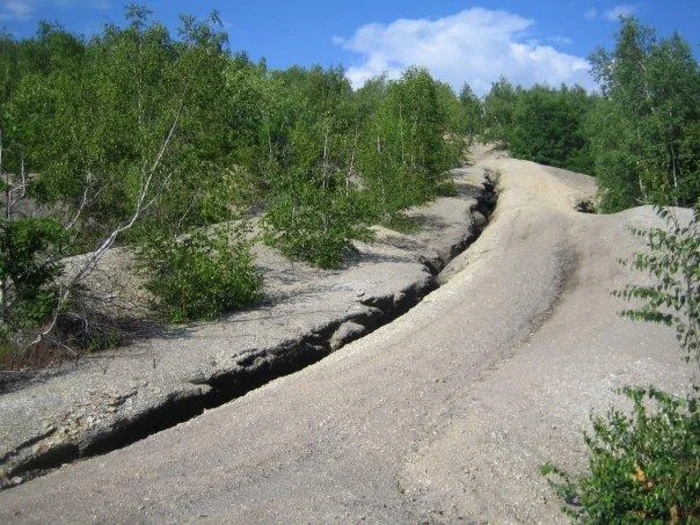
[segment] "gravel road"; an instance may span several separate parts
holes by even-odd
[[[655,224],[653,211],[645,207],[610,216],[585,215],[573,210],[578,199],[594,190],[591,178],[526,162],[484,155],[479,165],[500,172],[500,199],[491,225],[470,250],[452,262],[443,274],[445,284],[406,315],[298,373],[280,379],[201,416],[117,451],[66,467],[0,494],[0,522],[155,522],[300,523],[367,522],[400,523],[473,521],[504,522],[564,522],[558,503],[537,470],[548,460],[568,468],[580,468],[586,464],[580,430],[588,425],[588,413],[620,401],[611,390],[628,383],[657,385],[679,393],[688,382],[690,370],[683,364],[672,333],[661,327],[624,321],[615,314],[623,305],[609,291],[639,278],[616,261],[640,249],[627,227]]]

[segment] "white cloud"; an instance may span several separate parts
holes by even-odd
[[[0,20],[7,21],[17,20],[18,21],[28,20],[34,12],[35,10],[34,2],[17,0],[3,0],[0,3]]]
[[[81,7],[91,8],[99,10],[104,10],[109,9],[110,5],[109,0],[0,0],[0,21],[8,21],[21,22],[31,20],[43,8],[51,6],[67,9]]]
[[[569,45],[573,44],[573,40],[571,38],[563,36],[554,36],[547,39],[547,40],[555,44],[564,45]]]
[[[617,22],[621,16],[630,16],[636,12],[636,6],[630,5],[618,5],[611,9],[604,12],[603,17],[607,20],[611,22]]]
[[[493,82],[503,75],[516,84],[528,85],[547,82],[554,85],[564,82],[571,84],[578,83],[588,88],[594,87],[589,74],[589,64],[585,59],[561,52],[548,45],[542,45],[528,39],[528,31],[534,26],[534,21],[503,11],[496,11],[479,8],[471,8],[451,16],[435,20],[418,19],[414,20],[401,19],[387,25],[374,23],[360,27],[349,40],[334,38],[335,43],[362,56],[361,64],[348,69],[346,73],[354,87],[358,87],[371,77],[385,73],[391,78],[397,78],[403,69],[411,65],[427,67],[433,76],[459,89],[466,80],[479,95],[487,92]]]
[[[590,20],[594,20],[598,17],[598,13],[597,9],[593,8],[587,10],[584,15],[586,19]]]

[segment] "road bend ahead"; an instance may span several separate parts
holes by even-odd
[[[500,200],[491,225],[472,248],[450,265],[448,282],[405,316],[297,374],[277,380],[237,400],[124,449],[64,468],[0,494],[0,522],[183,522],[204,521],[238,523],[449,522],[457,520],[547,522],[562,520],[558,503],[537,471],[548,460],[572,469],[586,464],[580,431],[587,423],[590,409],[605,409],[616,397],[610,390],[628,383],[654,384],[680,390],[689,376],[671,333],[662,328],[621,320],[615,313],[623,306],[608,293],[634,278],[616,260],[640,249],[626,227],[654,223],[653,211],[645,207],[613,216],[584,215],[573,210],[578,197],[594,189],[590,178],[521,161],[486,157],[477,167],[500,171]]]

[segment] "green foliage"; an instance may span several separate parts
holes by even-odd
[[[206,319],[256,296],[234,288],[225,272],[220,283],[212,279],[203,254],[211,253],[213,258],[232,257],[215,237],[193,235],[192,231],[232,218],[234,212],[263,209],[264,240],[291,256],[326,267],[339,267],[353,239],[368,239],[367,224],[377,221],[403,225],[402,210],[450,188],[446,170],[456,164],[461,146],[462,104],[447,86],[434,81],[425,70],[409,69],[399,82],[376,78],[354,94],[341,68],[291,68],[285,71],[269,71],[264,62],[253,65],[243,51],[232,55],[216,11],[203,21],[182,15],[180,31],[173,36],[163,24],[151,21],[149,8],[134,3],[126,7],[126,25],[109,24],[88,40],[75,36],[54,25],[42,24],[35,38],[18,41],[0,34],[0,71],[8,73],[0,82],[0,126],[13,171],[24,160],[29,174],[27,195],[71,233],[68,254],[84,253],[114,242],[140,250],[154,280],[148,286],[159,299],[157,306],[163,317],[177,321],[194,318],[197,311]],[[213,301],[211,310],[195,300],[193,310],[186,310],[185,292]],[[166,270],[173,266],[193,269],[191,280]],[[207,278],[215,290],[209,296],[196,288]],[[243,269],[240,282],[255,281]],[[181,298],[164,299],[169,291]],[[172,241],[185,235],[187,244]]]
[[[481,134],[484,124],[484,103],[478,98],[469,85],[466,82],[459,93],[459,100],[462,107],[463,123],[463,127],[461,131],[466,134],[468,138],[474,138]]]
[[[645,304],[638,308],[622,311],[624,316],[632,319],[662,323],[675,328],[680,347],[689,354],[685,358],[695,360],[700,366],[700,206],[695,206],[692,219],[688,224],[682,224],[669,208],[657,208],[658,215],[666,223],[666,228],[640,229],[633,229],[633,233],[645,242],[650,251],[636,254],[632,261],[632,267],[638,270],[647,272],[654,277],[654,285],[629,285],[621,291],[613,292],[617,296],[629,300],[642,300]]]
[[[605,417],[592,415],[593,433],[583,436],[590,453],[589,472],[576,478],[550,465],[542,467],[542,474],[555,476],[550,480],[558,495],[567,502],[566,512],[579,523],[632,523],[651,522],[690,523],[700,519],[700,414],[697,396],[679,399],[653,388],[645,389],[627,387],[620,392],[633,402],[632,415],[627,415],[615,409],[610,410]]]
[[[344,255],[352,246],[351,239],[367,239],[369,234],[367,229],[358,223],[359,211],[356,204],[357,200],[343,190],[329,191],[319,191],[314,184],[307,184],[305,188],[297,185],[295,193],[277,193],[277,199],[265,215],[265,238],[268,243],[278,248],[284,254],[292,259],[303,260],[323,268],[337,268],[342,264]]]
[[[265,241],[281,250],[285,255],[327,268],[336,267],[341,264],[344,252],[363,230],[360,225],[363,218],[357,211],[357,193],[350,182],[358,120],[351,105],[351,88],[341,69],[324,70],[318,66],[308,70],[293,68],[275,76],[280,90],[271,93],[276,104],[276,114],[267,116],[269,123],[269,163],[264,168],[269,187],[266,214],[264,218]]]
[[[460,152],[460,145],[447,143],[444,137],[448,130],[447,115],[441,110],[438,98],[438,85],[425,70],[413,68],[407,70],[399,81],[389,82],[386,86],[386,93],[377,106],[376,110],[365,123],[358,152],[358,170],[367,189],[366,198],[366,208],[371,219],[389,223],[406,207],[422,203],[449,189],[451,182],[446,171],[457,164]]]
[[[469,138],[473,138],[473,134],[469,134],[467,130],[474,123],[469,122],[465,107],[450,85],[443,82],[436,81],[435,86],[439,111],[444,117],[444,125],[446,130],[450,135],[450,139],[454,141],[458,138],[463,141]]]
[[[484,127],[482,133],[484,140],[497,143],[506,148],[510,147],[509,137],[518,96],[521,89],[520,87],[516,88],[505,78],[501,77],[497,82],[493,83],[489,92],[484,99],[483,112],[483,123]]]
[[[174,242],[167,238],[151,242],[138,253],[141,266],[150,278],[145,288],[155,296],[154,309],[168,322],[179,323],[201,319],[213,319],[227,312],[244,306],[261,298],[262,277],[254,264],[249,242],[245,240],[242,231],[237,231],[232,239],[227,228],[221,228],[212,233],[196,232]]]
[[[579,87],[570,88],[563,86],[558,89],[537,85],[530,89],[519,91],[513,111],[511,128],[506,131],[507,141],[513,156],[548,165],[565,168],[581,172],[592,173],[592,163],[587,150],[587,143],[584,133],[584,125],[592,101],[583,88]]]
[[[578,86],[571,88],[564,85],[557,89],[537,84],[531,88],[514,87],[507,81],[502,79],[494,84],[484,103],[484,128],[482,135],[486,140],[494,141],[509,149],[513,156],[540,163],[587,173],[593,173],[593,163],[587,136],[588,115],[594,106],[596,100],[587,94],[584,89]]]
[[[0,323],[7,335],[13,329],[33,327],[42,322],[52,313],[55,305],[56,286],[55,281],[61,270],[60,257],[61,249],[66,237],[65,232],[59,223],[50,219],[32,218],[23,218],[14,220],[0,219],[0,283],[2,287],[2,303],[0,307]]]
[[[66,211],[64,220],[81,210],[76,228],[80,229],[82,244],[73,246],[76,251],[90,249],[102,238],[132,216],[148,173],[171,130],[175,131],[158,164],[158,169],[148,186],[149,214],[141,217],[142,226],[129,235],[179,224],[182,229],[225,219],[232,192],[230,185],[221,184],[220,174],[230,172],[227,152],[230,148],[226,91],[221,89],[229,57],[224,48],[225,36],[217,30],[215,16],[203,23],[184,16],[181,40],[174,40],[162,24],[148,22],[148,10],[131,5],[127,15],[129,24],[124,29],[110,24],[88,43],[75,42],[76,51],[69,55],[55,52],[53,40],[64,34],[52,29],[33,44],[42,48],[47,45],[58,58],[43,60],[50,65],[27,68],[6,107],[11,124],[9,138],[25,150],[27,164],[37,175],[31,180],[30,195],[39,202],[61,207]]]
[[[603,98],[592,113],[588,128],[601,194],[602,211],[612,212],[645,203],[661,205],[694,205],[700,196],[700,69],[688,44],[677,33],[669,39],[657,40],[651,27],[640,25],[634,17],[623,20],[614,49],[610,52],[600,49],[591,56],[593,76],[601,83]]]
[[[289,256],[325,267],[338,267],[353,239],[366,238],[368,222],[394,220],[405,207],[422,202],[435,196],[448,182],[445,171],[456,162],[459,146],[448,144],[444,138],[448,130],[447,114],[439,99],[440,87],[425,70],[409,69],[400,81],[389,82],[379,77],[354,94],[341,70],[315,67],[308,70],[297,68],[275,73],[271,80],[259,82],[267,87],[258,91],[265,101],[262,122],[266,135],[258,143],[258,157],[267,161],[249,166],[251,172],[259,171],[268,192],[264,240]]]
[[[670,522],[695,522],[700,520],[700,418],[698,389],[695,385],[692,393],[682,400],[652,387],[645,389],[626,387],[620,392],[634,403],[631,416],[614,409],[609,410],[605,418],[592,414],[593,433],[583,435],[589,451],[589,473],[575,477],[550,465],[543,466],[542,473],[556,477],[550,480],[555,490],[567,503],[565,509],[570,516],[583,523]],[[700,316],[700,210],[696,207],[691,221],[685,226],[667,209],[657,209],[667,228],[635,229],[634,233],[646,242],[649,252],[635,255],[631,265],[636,269],[649,272],[656,282],[650,285],[630,285],[614,295],[630,300],[642,300],[645,304],[638,308],[624,311],[623,315],[630,318],[667,324],[675,327],[681,348],[700,364],[698,348]]]
[[[159,238],[164,248],[170,239],[195,227],[228,219],[236,199],[248,193],[236,183],[248,180],[244,170],[233,163],[238,148],[235,112],[225,74],[233,63],[216,12],[203,22],[183,15],[179,39],[172,38],[164,25],[150,22],[150,10],[132,3],[126,10],[127,26],[108,25],[88,42],[73,36],[56,26],[42,25],[36,38],[17,42],[0,38],[0,66],[16,74],[0,87],[8,96],[0,102],[0,129],[11,151],[23,155],[31,174],[27,194],[57,220],[52,222],[62,231],[61,224],[71,226],[69,253],[93,250],[114,235],[133,245]],[[162,251],[171,258],[157,265],[155,254],[150,260],[160,271],[170,263],[192,268],[192,281],[210,279],[214,288],[209,294],[196,289],[197,295],[212,301],[210,308],[195,300],[190,311],[174,300],[172,310],[158,305],[164,315],[176,320],[202,314],[204,318],[257,297],[253,290],[256,280],[246,265],[246,247],[224,251],[220,240],[196,237],[194,249]],[[5,281],[12,290],[13,322],[35,324],[58,308],[53,288],[59,269],[43,265],[50,272],[43,278],[33,275],[36,291],[30,294],[9,276]],[[78,289],[64,296],[56,331],[80,329],[81,319],[105,314],[87,310],[90,300]],[[237,278],[224,271],[220,277],[205,274],[220,268],[204,264],[207,252],[221,265],[228,263],[242,272]],[[164,293],[168,276],[154,272],[153,290]],[[110,329],[109,334],[98,334],[100,340],[112,340],[114,322],[100,318],[99,325]],[[46,233],[38,219],[25,227],[37,237]],[[93,345],[94,335],[69,333],[71,342],[81,339]],[[172,287],[172,294],[186,290],[187,283],[182,276]],[[63,308],[78,312],[75,324],[63,315]],[[8,232],[25,226],[24,220],[11,220]]]

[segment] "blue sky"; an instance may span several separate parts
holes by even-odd
[[[576,0],[518,1],[514,0],[471,2],[454,0],[352,0],[335,4],[326,0],[254,0],[233,2],[165,0],[140,1],[154,12],[153,16],[175,30],[180,12],[204,17],[213,9],[219,10],[234,50],[244,50],[255,60],[265,57],[269,66],[282,69],[293,65],[342,65],[353,84],[358,87],[365,79],[385,71],[395,77],[404,68],[413,64],[428,67],[434,76],[453,85],[457,90],[466,80],[478,93],[484,93],[501,74],[515,83],[530,85],[536,82],[580,84],[592,89],[593,84],[588,74],[586,58],[596,46],[611,47],[619,14],[633,14],[656,28],[659,35],[668,36],[676,29],[690,43],[696,56],[700,55],[700,0]],[[122,23],[125,2],[113,0],[0,0],[0,27],[18,38],[34,35],[39,20],[57,21],[70,30],[88,36],[98,31],[107,22]]]

